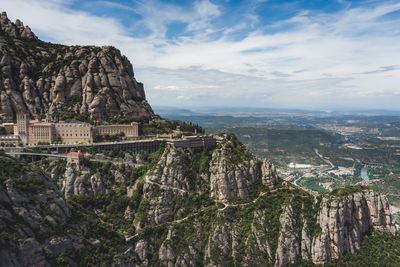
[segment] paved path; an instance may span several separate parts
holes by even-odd
[[[65,154],[49,154],[43,153],[25,152],[5,152],[5,154],[12,156],[20,155],[37,156],[53,157],[60,158],[67,158],[67,155]]]
[[[157,185],[162,188],[165,189],[169,189],[177,191],[179,191],[186,194],[190,192],[189,191],[181,189],[176,187],[165,185],[155,182],[148,180],[146,176],[146,183],[148,183],[152,184]]]

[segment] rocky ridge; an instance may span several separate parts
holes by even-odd
[[[231,135],[213,151],[199,153],[171,146],[165,147],[144,177],[140,172],[132,176],[136,167],[127,167],[98,164],[79,171],[69,166],[51,164],[47,169],[51,175],[25,174],[17,179],[40,180],[33,194],[24,192],[28,186],[16,190],[8,178],[1,187],[1,210],[7,217],[0,224],[12,236],[24,234],[20,240],[33,240],[32,249],[38,257],[31,257],[35,263],[49,262],[55,257],[77,264],[82,248],[92,260],[100,236],[77,238],[78,233],[87,235],[89,218],[114,230],[121,237],[111,247],[120,247],[107,255],[109,262],[118,259],[117,267],[125,264],[149,266],[286,266],[303,262],[323,264],[359,250],[365,237],[376,231],[383,231],[394,234],[395,228],[385,196],[362,187],[338,190],[326,195],[316,197],[280,180],[273,165],[266,161],[259,161]],[[5,248],[0,252],[0,262],[29,267],[29,262],[19,262],[19,253],[24,253],[20,241],[8,241],[12,244],[13,250]],[[57,225],[68,225],[72,219],[78,224],[72,223],[71,235],[61,238],[57,232]],[[23,227],[10,228],[8,221],[16,220],[15,211],[26,217]],[[71,215],[77,209],[87,215],[76,218]],[[129,258],[120,258],[126,252]],[[52,251],[51,257],[44,252]],[[56,243],[58,250],[51,246]],[[39,235],[34,231],[43,231]],[[26,209],[32,212],[21,212]]]
[[[7,166],[7,170],[0,173],[0,266],[80,266],[83,261],[92,266],[99,260],[107,266],[107,261],[119,263],[119,266],[127,266],[124,259],[128,258],[132,255],[123,252],[127,250],[122,238],[103,225],[98,223],[98,217],[85,213],[83,209],[74,202],[67,201],[57,185],[54,178],[41,171],[4,156],[0,156],[0,167]],[[108,254],[108,258],[103,257]],[[110,248],[114,249],[111,253]]]
[[[396,230],[393,219],[390,212],[388,201],[384,195],[368,190],[362,190],[362,191],[347,195],[341,198],[323,199],[317,221],[318,224],[321,228],[321,234],[314,239],[312,246],[311,253],[313,262],[320,264],[336,259],[348,252],[353,253],[359,249],[365,236],[377,230],[383,230],[395,234]]]
[[[210,165],[210,184],[211,196],[216,202],[232,203],[238,201],[245,200],[255,194],[262,184],[272,190],[278,184],[279,178],[273,165],[266,160],[261,162],[257,161],[256,157],[247,150],[243,144],[240,144],[236,138],[232,138],[221,144],[221,148],[216,150],[213,155]]]
[[[2,234],[2,245],[0,251],[0,266],[45,266],[48,261],[46,258],[45,252],[37,239],[42,236],[47,236],[55,232],[57,225],[64,225],[71,214],[70,210],[66,202],[62,197],[54,183],[47,176],[38,174],[33,174],[22,176],[12,180],[6,180],[0,188],[0,226]],[[49,240],[48,249],[53,250],[57,245],[57,238]],[[20,243],[18,240],[24,240]]]
[[[235,140],[230,139],[220,144],[211,156],[208,170],[195,178],[205,182],[209,186],[201,189],[188,185],[193,184],[193,174],[188,175],[182,166],[193,166],[185,151],[167,148],[153,172],[146,178],[144,186],[144,196],[141,208],[144,213],[138,225],[150,231],[136,242],[135,250],[144,265],[160,264],[164,266],[191,266],[195,263],[207,266],[229,266],[236,265],[259,266],[286,266],[304,261],[320,264],[325,263],[357,250],[365,237],[375,231],[385,231],[395,234],[395,229],[386,197],[367,189],[359,188],[342,195],[334,193],[317,198],[290,185],[281,184],[272,164],[265,162],[259,162]],[[151,236],[151,229],[158,229],[162,226],[162,230]],[[209,198],[193,198],[196,194],[204,196],[204,192]],[[240,156],[232,158],[235,153]],[[191,200],[191,206],[186,206]]]
[[[119,50],[113,47],[75,46],[67,46],[48,43],[40,41],[30,29],[18,20],[13,24],[8,18],[4,11],[0,17],[0,119],[4,121],[13,121],[18,112],[27,112],[34,118],[46,117],[53,120],[77,119],[88,121],[101,121],[113,119],[136,120],[149,120],[154,114],[146,99],[143,84],[136,81],[131,63]]]
[[[43,171],[25,169],[24,165],[0,155],[0,265],[13,266],[107,265],[108,266],[283,266],[303,264],[322,264],[358,250],[367,236],[376,231],[396,232],[386,197],[363,187],[351,188],[316,197],[281,180],[271,162],[258,160],[231,134],[212,151],[199,153],[167,146],[161,153],[150,156],[155,160],[140,167],[130,168],[108,164],[93,164],[82,170],[78,170],[59,162]],[[79,117],[83,120],[103,120],[124,118],[138,120],[149,118],[154,114],[145,99],[143,86],[135,80],[131,64],[117,49],[110,47],[63,46],[41,42],[22,22],[11,23],[4,12],[0,18],[0,116],[3,121],[13,119],[18,111],[27,111],[34,117],[47,116],[55,120]]]

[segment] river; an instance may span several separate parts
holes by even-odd
[[[360,175],[363,180],[367,182],[369,181],[368,170],[368,165],[364,165],[361,170],[361,171]]]

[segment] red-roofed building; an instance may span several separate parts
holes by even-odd
[[[71,166],[73,166],[78,170],[80,169],[82,158],[83,160],[83,152],[82,154],[79,150],[78,152],[69,152],[67,155],[67,164]]]

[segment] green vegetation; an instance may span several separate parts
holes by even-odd
[[[232,132],[253,152],[260,158],[268,158],[273,160],[274,164],[278,166],[286,167],[289,162],[293,162],[305,164],[324,164],[324,162],[315,154],[314,149],[320,147],[320,144],[340,144],[342,140],[340,136],[333,135],[325,131],[313,128],[297,127],[278,127],[274,128],[258,127],[253,127],[239,127],[224,129],[219,129],[213,130],[214,132],[225,131]]]
[[[325,265],[324,266],[332,267],[337,266],[376,266],[395,267],[399,266],[400,260],[400,236],[394,236],[388,233],[384,232],[377,232],[366,238],[363,242],[360,250],[353,254],[348,254],[338,260],[332,262]]]
[[[14,178],[18,178],[20,175],[29,170],[28,166],[19,161],[17,161],[14,159],[7,156],[1,156],[0,154],[0,182],[4,182],[7,179]]]
[[[126,208],[130,203],[130,199],[126,195],[126,191],[121,188],[119,190],[115,190],[107,194],[98,195],[94,196],[90,196],[76,195],[71,198],[71,202],[73,202],[81,207],[85,211],[86,215],[94,210],[98,210],[97,211],[98,220],[103,224],[116,232],[120,235],[130,235],[134,229],[130,221],[124,218],[124,213]]]
[[[164,152],[166,147],[165,143],[161,143],[160,147],[157,151],[150,153],[147,154],[147,161],[149,162],[150,166],[154,166],[158,161],[161,157]]]
[[[121,245],[124,241],[122,236],[117,234],[117,232],[113,229],[113,225],[107,222],[105,222],[94,213],[94,212],[84,208],[78,202],[70,201],[69,204],[72,214],[70,219],[66,224],[75,225],[85,223],[88,231],[84,232],[82,237],[87,240],[96,240],[100,239],[101,245],[96,250],[90,249],[90,246],[84,247],[79,250],[79,263],[83,266],[111,266],[114,261],[114,258],[120,250]]]
[[[369,167],[368,172],[369,178],[376,181],[370,185],[372,189],[386,194],[388,198],[390,203],[397,206],[400,206],[400,178],[399,180],[400,174],[400,165],[394,164],[386,164],[379,166]]]
[[[124,133],[119,133],[121,134],[108,135],[110,134],[100,135],[95,135],[94,139],[92,140],[95,142],[113,142],[125,140],[124,139],[125,136]]]
[[[83,122],[90,123],[91,121],[89,113],[80,114],[76,112],[73,108],[74,104],[80,103],[81,100],[79,96],[74,96],[76,97],[71,97],[68,101],[69,105],[63,105],[59,107],[53,112],[52,116],[55,121],[76,122]]]
[[[227,137],[228,143],[224,143],[218,144],[217,150],[220,146],[224,145],[226,153],[224,155],[229,162],[233,165],[237,165],[238,164],[252,159],[256,159],[250,151],[248,150],[246,146],[241,143],[234,134],[229,134]]]
[[[108,124],[112,125],[113,124],[129,124],[133,122],[133,120],[131,119],[129,119],[125,117],[113,117],[115,118],[106,119],[108,120],[101,121],[101,123],[106,125]]]
[[[5,128],[0,126],[0,135],[6,135],[7,133],[7,132]]]
[[[28,193],[35,194],[40,193],[46,190],[46,188],[42,181],[41,180],[37,180],[33,178],[34,179],[13,179],[13,184],[16,188],[20,190]]]
[[[326,196],[331,197],[343,198],[344,197],[361,191],[371,189],[367,186],[363,185],[352,185],[354,186],[349,186],[341,188],[338,188],[326,194]]]
[[[214,151],[215,150],[210,150],[208,151],[203,151],[199,154],[196,155],[198,155],[198,159],[194,161],[197,162],[198,162],[198,172],[200,173],[204,173],[207,169],[208,171],[208,167],[211,160],[212,154]]]
[[[303,179],[299,180],[298,185],[311,190],[314,192],[321,193],[323,193],[330,192],[319,184],[322,182],[320,178],[316,177],[308,177],[306,178],[301,178]],[[328,182],[330,180],[327,180],[324,182]]]
[[[36,144],[39,145],[50,145],[50,143],[48,142],[42,141],[40,141]]]
[[[146,123],[142,123],[141,132],[142,135],[149,135],[166,134],[170,133],[175,130],[179,127],[180,131],[184,134],[189,135],[196,133],[201,134],[205,132],[203,128],[198,125],[191,122],[172,121],[160,118],[156,119],[154,119]]]

